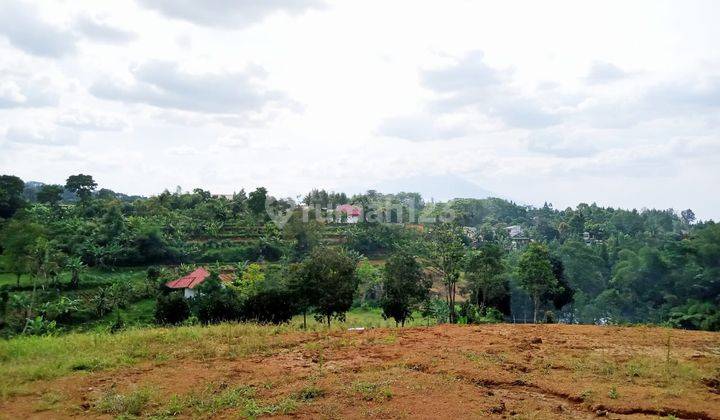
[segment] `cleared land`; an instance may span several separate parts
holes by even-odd
[[[271,327],[237,324],[209,327],[133,330],[114,335],[72,334],[60,337],[29,337],[0,342],[0,366],[2,370],[0,418],[112,417],[116,416],[167,417],[255,417],[270,416],[312,418],[456,418],[460,417],[585,418],[599,415],[615,418],[720,418],[720,334],[641,327],[615,327],[548,325],[435,326],[400,329],[379,328],[360,332],[342,330],[299,332],[292,327]]]

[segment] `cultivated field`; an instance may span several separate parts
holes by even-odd
[[[1,396],[0,418],[116,417],[216,417],[385,418],[581,418],[603,416],[610,418],[720,418],[720,334],[656,328],[502,324],[479,326],[446,325],[400,329],[381,328],[363,331],[323,330],[301,332],[290,326],[276,327],[236,324],[207,327],[131,330],[116,334],[71,334],[59,337],[26,337],[0,342]]]

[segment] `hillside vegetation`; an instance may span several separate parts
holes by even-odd
[[[0,270],[0,330],[3,335],[42,334],[93,328],[118,330],[128,325],[235,320],[282,322],[298,315],[339,320],[352,308],[379,308],[384,315],[402,324],[408,314],[418,311],[435,322],[470,323],[499,321],[526,322],[564,322],[598,324],[654,323],[689,329],[720,330],[720,225],[695,220],[692,210],[625,210],[582,204],[573,209],[523,206],[501,199],[458,199],[445,203],[427,203],[416,193],[383,194],[373,191],[353,196],[314,189],[300,203],[271,197],[264,188],[219,198],[204,190],[165,192],[151,198],[131,197],[100,188],[88,174],[70,176],[65,186],[25,184],[17,177],[3,175],[0,184]],[[186,304],[161,285],[201,266],[232,279],[228,287]],[[327,264],[349,267],[339,278],[322,277]],[[360,218],[334,211],[339,204],[349,204],[362,210]],[[343,285],[343,294],[322,296],[317,293],[336,289]],[[290,212],[280,223],[271,217]]]

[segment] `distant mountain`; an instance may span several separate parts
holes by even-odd
[[[440,175],[438,176],[417,176],[385,181],[375,184],[359,190],[363,192],[369,189],[374,189],[382,193],[412,192],[416,192],[420,193],[426,202],[435,201],[447,201],[456,198],[472,198],[503,197],[472,182],[457,176],[449,175]]]

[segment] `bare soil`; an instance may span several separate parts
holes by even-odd
[[[700,419],[720,419],[720,334],[641,327],[620,327],[498,324],[481,326],[442,325],[437,327],[315,333],[287,333],[287,347],[243,357],[232,355],[230,343],[213,354],[162,361],[148,361],[135,366],[89,373],[79,372],[56,380],[32,382],[27,393],[0,402],[1,419],[89,417],[111,418],[116,414],[98,410],[98,401],[109,392],[128,393],[139,388],[152,390],[153,395],[138,414],[142,417],[161,414],[171,399],[205,392],[216,393],[235,386],[252,387],[256,399],[266,405],[293,399],[293,408],[273,413],[279,417],[316,418],[548,418],[647,418],[668,417]],[[179,417],[208,417],[231,418],[250,415],[242,406],[220,406],[211,413],[188,409],[173,413]]]

